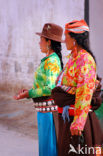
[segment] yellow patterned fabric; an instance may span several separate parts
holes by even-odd
[[[61,70],[61,65],[60,60],[57,54],[55,52],[53,53],[47,57],[44,57],[41,61],[41,62],[34,75],[34,81],[33,88],[29,90],[29,97],[32,98],[45,96],[49,96],[51,95],[51,91],[55,86],[55,82]]]

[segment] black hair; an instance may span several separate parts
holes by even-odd
[[[58,56],[60,60],[62,69],[63,69],[63,65],[62,56],[61,50],[62,50],[61,42],[56,41],[52,40],[46,38],[46,41],[50,40],[51,42],[51,48]]]
[[[94,59],[96,63],[96,59],[94,55],[90,49],[89,44],[89,32],[87,31],[83,32],[85,33],[80,33],[78,34],[70,32],[69,33],[70,36],[76,40],[77,44],[87,51]]]

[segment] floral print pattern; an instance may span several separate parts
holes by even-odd
[[[29,90],[29,97],[32,98],[38,97],[47,96],[51,95],[51,88],[52,90],[55,86],[55,82],[61,70],[61,65],[60,60],[57,54],[55,53],[53,53],[47,57],[43,58],[41,61],[41,62],[34,75],[34,81],[33,88]]]
[[[95,62],[93,58],[89,53],[84,50],[80,50],[82,51],[79,51],[76,57],[73,57],[72,54],[69,54],[68,59],[69,57],[69,60],[66,65],[62,75],[61,84],[61,85],[70,86],[71,88],[68,92],[68,93],[77,95],[76,96],[75,101],[74,119],[72,123],[70,128],[73,129],[83,130],[87,117],[90,107],[90,105],[94,89],[95,89],[96,73],[96,66]]]

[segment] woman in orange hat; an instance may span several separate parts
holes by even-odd
[[[29,90],[23,89],[17,96],[13,97],[17,100],[25,98],[33,98],[33,100],[35,103],[35,108],[37,112],[38,128],[39,149],[39,156],[57,156],[57,152],[56,139],[55,129],[53,117],[53,112],[55,112],[57,111],[57,107],[54,103],[53,99],[51,97],[51,91],[55,86],[55,81],[60,72],[63,67],[62,57],[61,52],[61,42],[63,42],[62,37],[63,29],[59,26],[55,24],[51,23],[46,23],[43,28],[42,32],[40,33],[35,33],[40,36],[40,44],[39,42],[40,48],[42,53],[45,53],[46,56],[42,59],[40,64],[35,73],[34,80],[33,88]]]
[[[97,77],[96,70],[96,63],[95,58],[93,54],[90,50],[88,44],[89,31],[89,27],[88,26],[84,20],[79,20],[81,21],[76,20],[66,24],[65,27],[65,42],[67,49],[67,50],[71,50],[71,53],[67,56],[68,60],[67,64],[66,65],[56,81],[57,85],[57,87],[53,89],[52,93],[52,97],[53,97],[55,102],[59,107],[58,106],[59,118],[59,125],[58,148],[58,155],[61,156],[66,156],[70,155],[70,156],[74,155],[83,154],[90,155],[88,154],[94,155],[95,149],[90,151],[88,148],[89,147],[101,146],[103,140],[102,137],[102,132],[98,121],[92,107],[91,106],[91,102],[93,93],[96,87],[96,81]]]

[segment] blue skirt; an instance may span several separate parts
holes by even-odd
[[[37,115],[38,127],[38,131],[39,147],[39,156],[57,156],[57,147],[56,136],[55,127],[53,119],[53,114],[51,112],[45,113],[38,112]]]

